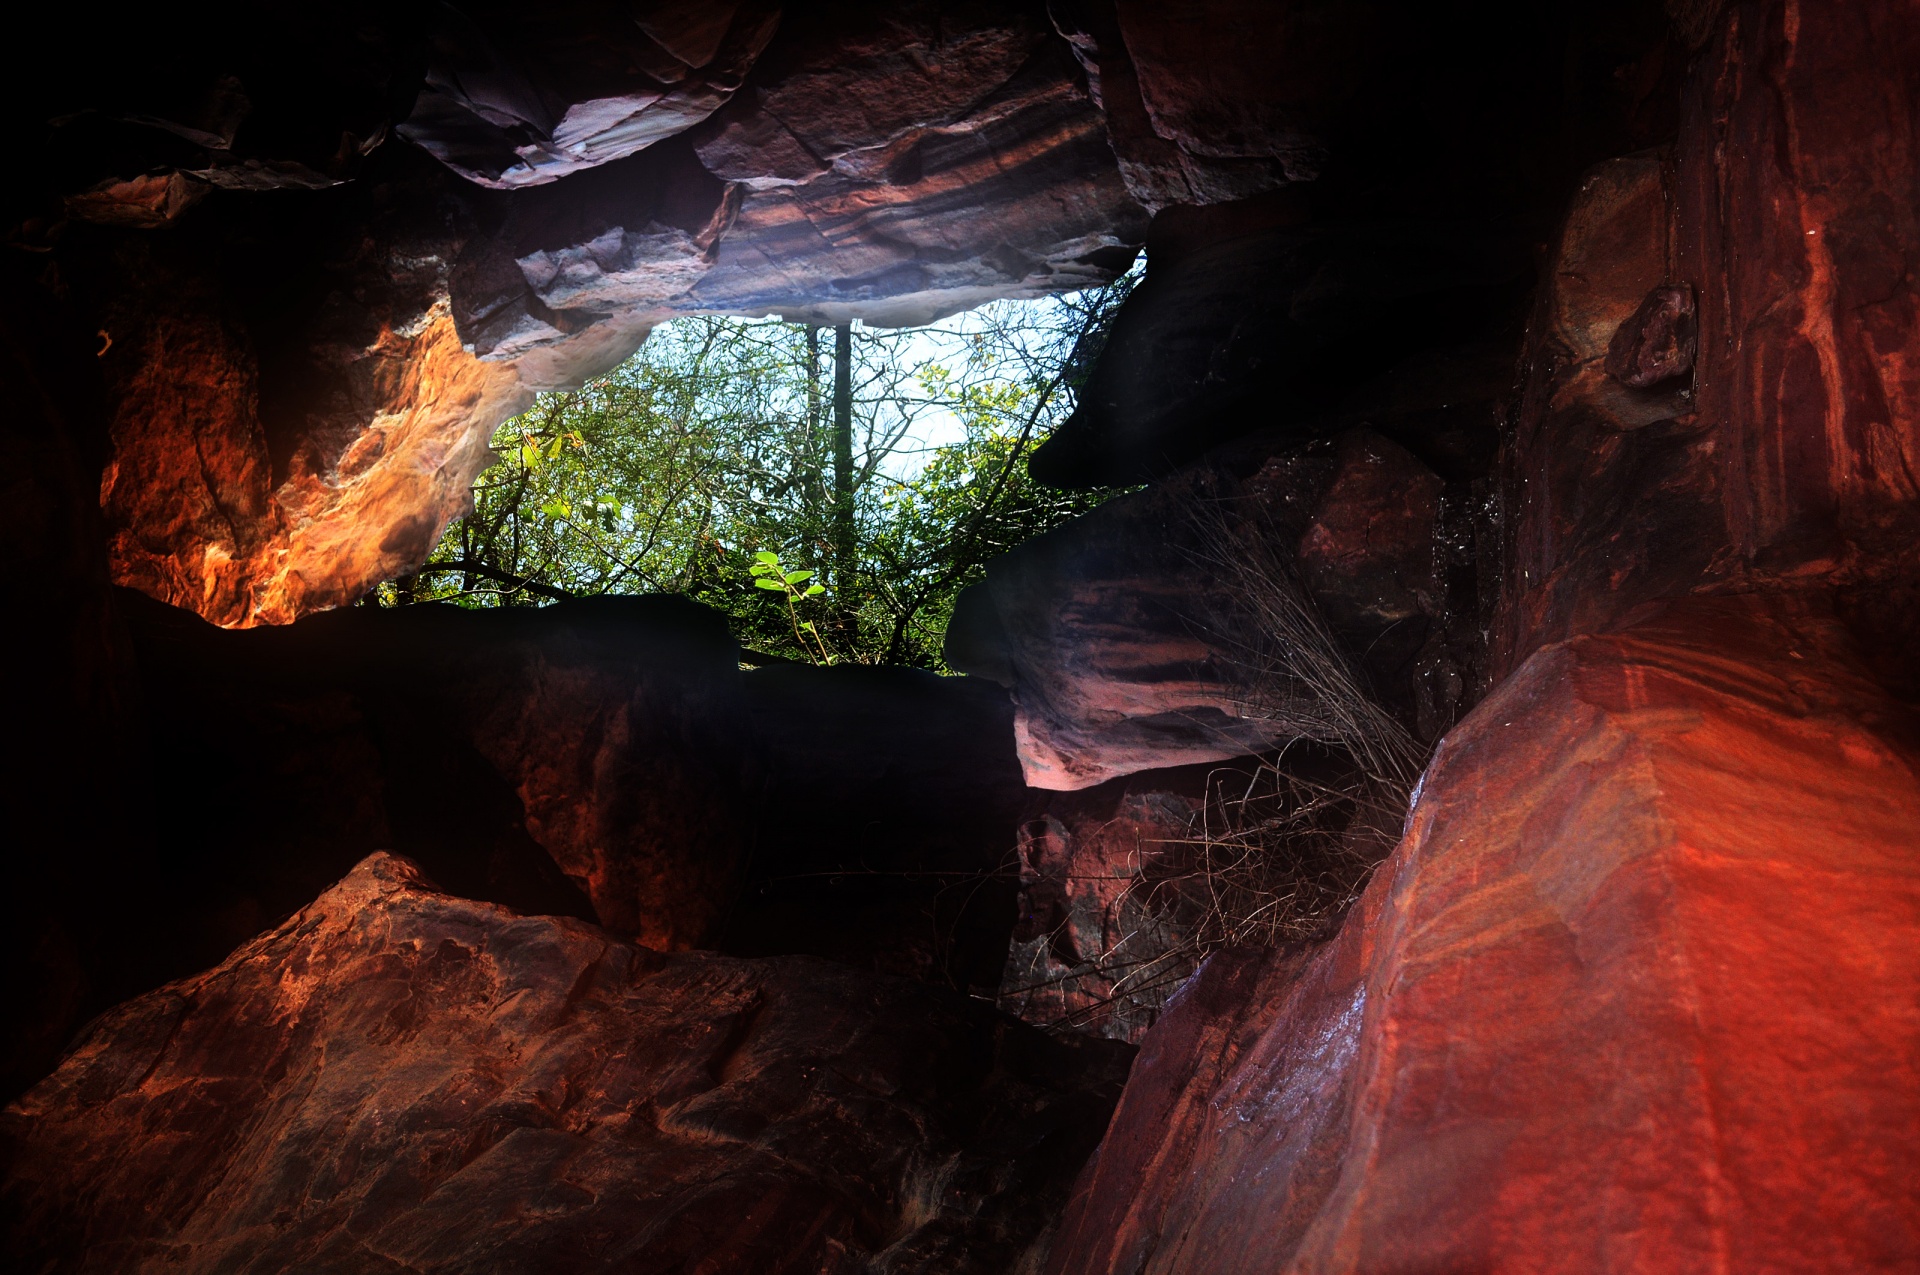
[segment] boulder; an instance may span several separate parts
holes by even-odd
[[[1012,708],[1000,687],[983,679],[946,677],[915,669],[842,665],[829,668],[778,665],[748,670],[741,679],[751,728],[749,763],[738,801],[749,816],[751,850],[746,879],[713,941],[723,950],[747,956],[803,953],[987,996],[997,987],[1014,918],[1013,887],[1002,870],[1029,794],[1012,746]]]
[[[1915,90],[1902,71],[1920,44],[1920,29],[1895,7],[1872,4],[1832,9],[1785,27],[1780,6],[1748,3],[1727,8],[1687,89],[1681,132],[1672,150],[1615,159],[1587,176],[1559,235],[1501,476],[1510,544],[1492,637],[1497,669],[1516,667],[1536,645],[1614,624],[1647,600],[1692,591],[1832,592],[1880,676],[1909,696],[1920,693],[1909,651],[1920,571],[1920,359],[1920,284],[1907,264],[1920,246],[1920,217],[1888,193],[1920,183],[1920,152],[1910,123]],[[1776,155],[1778,159],[1734,168],[1726,155]]]
[[[1176,846],[1192,837],[1212,766],[1133,775],[1078,792],[1048,795],[1044,812],[1020,826],[1017,848],[1019,880],[1018,913],[998,993],[1001,1008],[1039,1026],[1080,1031],[1138,1044],[1164,1006],[1200,961],[1195,911],[1184,896],[1154,876]]]
[[[243,1269],[474,1271],[556,1265],[578,1271],[650,1269],[999,1271],[1012,1268],[1042,1235],[1111,1110],[1130,1050],[1103,1042],[1058,1042],[958,996],[813,960],[748,961],[707,954],[663,955],[574,920],[527,916],[438,893],[408,861],[382,853],[218,967],[125,1004],[96,1022],[57,1072],[0,1115],[7,1265],[94,1271]]]
[[[1359,428],[1333,441],[1298,448],[1270,435],[1229,446],[1161,484],[1121,497],[992,561],[984,581],[963,593],[947,635],[947,658],[954,667],[1003,682],[1015,699],[1015,732],[1028,784],[1071,791],[1139,771],[1236,758],[1291,742],[1299,732],[1262,714],[1260,639],[1240,632],[1239,580],[1229,560],[1254,544],[1268,546],[1304,586],[1360,677],[1410,722],[1445,723],[1451,702],[1436,703],[1421,661],[1447,600],[1437,573],[1435,539],[1442,482],[1411,453],[1372,431]]]
[[[1283,195],[1250,205],[1162,212],[1148,235],[1148,274],[1114,318],[1103,356],[1079,393],[1074,410],[1033,455],[1029,470],[1042,483],[1077,488],[1133,483],[1162,476],[1226,441],[1261,432],[1283,432],[1299,442],[1367,422],[1394,431],[1395,417],[1499,397],[1507,370],[1471,357],[1455,358],[1417,387],[1391,384],[1398,365],[1496,329],[1518,305],[1527,277],[1525,250],[1508,236],[1479,226],[1401,220],[1333,226],[1311,224],[1307,205]]]
[[[116,774],[139,821],[89,852],[103,870],[85,889],[24,886],[36,919],[21,923],[22,960],[43,971],[20,995],[57,1019],[38,1048],[52,1050],[91,1012],[217,962],[379,848],[406,853],[450,892],[528,913],[579,917],[666,951],[702,945],[746,956],[807,954],[987,995],[997,987],[1014,916],[1013,882],[1000,873],[1027,799],[1011,740],[1012,707],[995,684],[900,669],[786,667],[744,671],[722,616],[675,597],[613,598],[474,612],[427,604],[395,609],[349,608],[282,626],[227,632],[127,589],[114,592],[128,667],[123,723],[95,735],[90,756],[125,755]]]
[[[1617,632],[1544,646],[1446,739],[1425,778],[1404,840],[1331,943],[1215,956],[1149,1032],[1110,1133],[1078,1185],[1047,1267],[1051,1272],[1344,1270],[1895,1269],[1920,1261],[1920,1160],[1908,1132],[1920,1118],[1920,968],[1910,938],[1920,919],[1914,860],[1920,817],[1920,762],[1910,721],[1853,659],[1844,629],[1812,608],[1747,600],[1692,599],[1670,604]]]

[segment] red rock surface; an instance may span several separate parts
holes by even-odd
[[[1256,712],[1252,658],[1233,630],[1234,587],[1213,561],[1223,550],[1208,531],[1201,511],[1220,501],[1256,535],[1278,540],[1357,665],[1371,672],[1383,693],[1400,703],[1431,618],[1439,612],[1434,539],[1440,481],[1417,457],[1373,431],[1358,428],[1326,443],[1269,454],[1286,439],[1258,438],[1229,447],[1146,491],[1125,495],[994,560],[984,582],[963,594],[947,636],[947,659],[954,667],[1009,685],[1016,708],[1014,727],[1026,780],[1032,787],[1073,791],[1137,772],[1240,757],[1292,740],[1291,731]]]
[[[320,1271],[677,1270],[796,1272],[1009,1270],[1041,1233],[1111,1109],[1126,1050],[1055,1042],[961,998],[818,961],[659,955],[576,921],[530,917],[437,893],[404,859],[376,854],[307,908],[209,972],[129,1002],[98,1021],[56,1073],[3,1113],[5,1258],[11,1268],[85,1271],[287,1269]]]
[[[1914,873],[1920,768],[1911,719],[1852,662],[1841,627],[1810,611],[1728,599],[1679,602],[1618,632],[1544,647],[1446,740],[1427,775],[1405,839],[1333,942],[1321,948],[1216,958],[1149,1035],[1108,1139],[1081,1182],[1053,1250],[1051,1272],[1782,1270],[1903,1269],[1920,1260],[1920,1003],[1920,879]]]
[[[448,522],[470,505],[472,480],[493,459],[487,443],[496,424],[531,401],[513,369],[483,362],[462,348],[445,287],[458,241],[399,231],[389,241],[354,244],[346,259],[330,265],[329,298],[294,356],[275,349],[282,392],[268,397],[261,388],[264,328],[178,249],[129,242],[115,265],[124,281],[102,311],[100,366],[108,391],[112,451],[99,485],[115,580],[229,627],[276,624],[355,600],[371,585],[423,560]],[[288,393],[287,362],[325,393]]]
[[[1148,873],[1167,856],[1170,843],[1191,837],[1205,771],[1139,775],[1048,801],[1046,813],[1023,824],[1018,835],[1019,911],[998,994],[1000,1007],[1036,1025],[1068,1028],[1137,1043],[1156,1020],[1162,1006],[1196,967],[1199,957],[1191,944],[1192,910],[1170,890],[1157,890]]]
[[[1920,91],[1909,72],[1920,52],[1920,26],[1903,4],[1810,5],[1735,4],[1699,56],[1674,151],[1614,161],[1588,177],[1561,235],[1505,478],[1511,549],[1495,648],[1508,668],[1539,643],[1612,624],[1643,600],[1701,588],[1716,591],[1834,589],[1884,675],[1913,688],[1902,671],[1920,556],[1920,276],[1908,265],[1920,241],[1920,149],[1913,124]],[[1698,359],[1693,374],[1644,389],[1625,387],[1605,371],[1608,346],[1654,287],[1687,285],[1696,291]]]

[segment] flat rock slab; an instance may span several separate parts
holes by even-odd
[[[1056,1042],[977,1003],[910,983],[805,958],[750,961],[704,953],[660,954],[569,918],[531,917],[437,892],[406,859],[376,853],[307,908],[210,971],[126,1003],[101,1018],[53,1075],[0,1115],[0,1266],[41,1271],[806,1271],[1001,1271],[1015,1266],[1059,1210],[1070,1180],[1103,1131],[1131,1053],[1122,1045]]]

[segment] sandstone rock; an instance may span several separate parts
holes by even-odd
[[[592,328],[635,333],[630,346],[706,273],[739,209],[739,192],[708,175],[685,143],[677,140],[551,186],[514,194],[501,230],[470,245],[451,278],[451,301],[463,341],[485,361],[513,363],[527,383],[544,388],[598,370],[605,356]]]
[[[1194,835],[1193,825],[1211,767],[1137,775],[1048,801],[1046,812],[1021,826],[1018,844],[1019,912],[997,998],[1002,1008],[1029,1022],[1139,1043],[1167,1001],[1198,965],[1192,910],[1172,889],[1157,889],[1152,870],[1168,857],[1171,846]]]
[[[376,854],[300,913],[211,971],[123,1005],[99,1021],[55,1074],[1,1115],[8,1265],[103,1271],[144,1269],[157,1259],[187,1271],[244,1269],[477,1271],[503,1268],[984,1271],[1009,1269],[1040,1235],[1104,1125],[1127,1061],[1123,1048],[1058,1042],[950,994],[804,959],[752,962],[704,954],[664,956],[578,922],[530,917],[436,893],[405,860]]]
[[[1233,206],[1161,213],[1148,240],[1149,273],[1117,315],[1103,356],[1080,393],[1074,412],[1033,455],[1033,476],[1054,486],[1082,487],[1135,482],[1160,476],[1230,438],[1279,429],[1302,441],[1370,420],[1345,406],[1351,397],[1364,404],[1380,375],[1432,342],[1435,331],[1476,332],[1512,303],[1525,273],[1524,258],[1502,237],[1467,227],[1406,222],[1328,227],[1301,224],[1307,211],[1295,201],[1277,198],[1249,210]],[[1426,405],[1438,408],[1454,398],[1444,380]]]
[[[687,305],[826,322],[856,318],[891,327],[923,323],[997,297],[1027,297],[1106,282],[1128,266],[1145,231],[1144,216],[1116,172],[1100,121],[1066,51],[1046,43],[1011,65],[990,64],[999,78],[963,113],[908,115],[867,133],[842,128],[810,143],[834,158],[830,169],[809,177],[776,164],[770,174],[726,159],[718,148],[731,134],[696,143],[720,176],[752,185],[734,227],[721,242],[717,263],[693,290]],[[752,116],[740,127],[765,130]]]
[[[1293,563],[1356,666],[1370,675],[1376,690],[1412,718],[1414,661],[1444,605],[1435,573],[1434,539],[1440,481],[1409,452],[1364,429],[1302,451],[1268,435],[1230,448],[1144,492],[1124,496],[993,561],[983,582],[963,594],[948,632],[947,658],[956,668],[1001,681],[1011,689],[1016,708],[1015,733],[1028,784],[1071,791],[1134,772],[1245,756],[1295,739],[1296,733],[1256,712],[1258,661],[1249,639],[1235,636],[1236,584],[1218,560],[1236,548],[1217,543],[1204,512],[1218,506]]]
[[[665,950],[703,946],[749,956],[807,954],[983,994],[997,987],[1013,920],[1013,883],[998,873],[1028,797],[1012,747],[1011,707],[998,685],[898,669],[792,667],[741,672],[723,617],[677,598],[611,598],[473,613],[429,604],[390,610],[351,608],[276,627],[232,633],[122,590],[145,725],[135,735],[151,791],[142,801],[152,840],[137,855],[153,871],[104,883],[51,909],[77,935],[122,901],[144,916],[137,958],[116,958],[119,1000],[215,962],[376,849],[392,848],[421,863],[448,891],[527,912],[582,917]]]
[[[423,559],[451,519],[469,505],[472,480],[493,458],[487,444],[495,424],[531,401],[512,369],[480,362],[461,347],[445,284],[461,241],[416,209],[396,213],[368,237],[286,222],[219,244],[127,236],[81,274],[84,289],[97,298],[113,450],[100,483],[116,580],[231,627],[280,622],[354,600],[373,584]],[[241,288],[225,292],[203,269],[208,255],[236,273],[264,269],[291,253],[315,293],[294,340],[285,341],[285,317],[264,313]],[[432,183],[410,193],[430,200]]]
[[[1149,1034],[1108,1138],[1078,1186],[1049,1263],[1051,1272],[1486,1269],[1895,1269],[1920,1259],[1911,1128],[1920,1115],[1920,965],[1908,940],[1920,917],[1912,865],[1920,819],[1920,759],[1900,711],[1850,660],[1838,625],[1802,609],[1705,599],[1678,602],[1618,633],[1544,647],[1447,739],[1426,776],[1404,841],[1331,944],[1215,958]]]
[[[398,132],[466,178],[486,187],[509,189],[553,182],[564,175],[625,158],[701,122],[730,99],[781,21],[778,0],[742,0],[702,5],[680,0],[657,0],[625,10],[578,3],[533,14],[507,6],[483,5],[465,13],[442,3],[430,18],[430,57],[425,84]]]
[[[1222,159],[1210,153],[1191,152],[1157,131],[1142,94],[1139,72],[1124,40],[1113,3],[1100,0],[1056,0],[1048,6],[1057,30],[1070,42],[1087,75],[1090,92],[1102,112],[1118,166],[1134,198],[1152,213],[1172,205],[1217,203],[1250,197],[1288,184],[1285,166],[1267,157]],[[1212,52],[1216,61],[1226,52],[1217,45]]]
[[[1694,590],[1835,591],[1882,677],[1913,693],[1907,648],[1920,562],[1916,370],[1916,275],[1903,264],[1920,244],[1920,221],[1885,192],[1914,186],[1920,158],[1910,123],[1914,87],[1902,75],[1920,35],[1906,15],[1876,4],[1821,11],[1781,28],[1783,8],[1757,3],[1730,7],[1689,86],[1681,137],[1670,155],[1618,159],[1590,176],[1564,226],[1544,306],[1553,322],[1528,351],[1529,378],[1502,474],[1510,546],[1494,640],[1499,668],[1511,668],[1539,643],[1614,624],[1645,600]],[[1605,374],[1607,347],[1654,287],[1691,288],[1697,300],[1698,356],[1692,374],[1634,390]],[[1779,155],[1779,162],[1733,165],[1733,155]]]
[[[1362,90],[1364,56],[1375,44],[1360,34],[1389,22],[1382,5],[1357,12],[1350,6],[1300,4],[1248,5],[1236,0],[1214,0],[1179,12],[1134,0],[1113,0],[1118,24],[1138,74],[1140,93],[1156,134],[1175,142],[1188,155],[1218,159],[1271,159],[1291,181],[1318,177],[1327,145],[1326,119],[1344,98]]]
[[[931,128],[950,128],[978,115],[1051,41],[1038,6],[1010,0],[968,0],[959,4],[917,0],[892,3],[854,0],[789,18],[752,77],[753,94],[700,133],[697,144],[702,158],[721,179],[756,186],[783,183],[795,175],[782,170],[784,151],[777,146],[766,162],[760,158],[759,138],[786,135],[819,164],[859,176],[896,162],[880,151]]]

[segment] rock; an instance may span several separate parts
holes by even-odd
[[[1360,33],[1389,21],[1378,6],[1370,13],[1319,11],[1312,5],[1249,5],[1240,0],[1214,0],[1178,13],[1136,0],[1112,0],[1119,28],[1137,72],[1140,93],[1155,133],[1176,143],[1185,155],[1216,160],[1270,160],[1287,181],[1313,180],[1324,166],[1327,117],[1364,82],[1365,55],[1379,46]]]
[[[1920,758],[1901,710],[1852,661],[1840,626],[1802,607],[1690,598],[1613,633],[1543,647],[1446,739],[1427,774],[1404,841],[1330,944],[1215,957],[1149,1033],[1108,1137],[1079,1184],[1051,1253],[1050,1272],[1485,1269],[1892,1269],[1920,1260],[1920,1163],[1907,1132],[1920,1116],[1920,963],[1909,940],[1920,914],[1912,865],[1920,819]]]
[[[939,98],[924,104],[924,116],[881,114],[870,131],[832,127],[830,114],[813,143],[834,161],[814,176],[785,165],[783,142],[767,170],[734,158],[735,132],[695,141],[720,176],[752,186],[711,270],[692,292],[687,305],[829,323],[855,318],[885,326],[919,325],[997,297],[1031,297],[1104,283],[1128,267],[1146,224],[1115,168],[1100,121],[1065,49],[1027,43],[1017,63],[986,63],[1001,80],[960,81],[983,95],[963,113],[938,114]],[[726,126],[760,136],[771,129],[764,116],[748,114]],[[778,103],[779,85],[762,92]]]
[[[746,956],[803,953],[988,996],[997,988],[1014,919],[1013,886],[1002,869],[1028,798],[1012,743],[1012,708],[1000,687],[980,679],[948,677],[906,668],[772,666],[747,671],[741,680],[751,723],[752,758],[738,802],[750,815],[750,873],[714,942],[723,950]]]
[[[429,22],[430,55],[425,83],[398,132],[468,180],[503,190],[550,183],[565,175],[625,158],[700,123],[730,99],[780,24],[778,0],[724,0],[719,5],[657,0],[624,10],[577,4],[533,15],[507,6],[484,6],[465,12],[439,4]]]
[[[99,1021],[54,1075],[1,1115],[8,1265],[96,1271],[139,1270],[162,1258],[183,1270],[222,1271],[260,1265],[318,1270],[474,1270],[561,1264],[572,1270],[1008,1270],[1040,1236],[1105,1123],[1127,1063],[1125,1047],[1057,1042],[954,995],[806,959],[754,962],[706,954],[662,955],[576,921],[531,917],[437,893],[405,859],[375,854],[304,910],[212,970],[123,1005]]]
[[[373,234],[290,219],[229,234],[206,224],[185,240],[126,234],[75,273],[76,287],[95,309],[113,449],[100,482],[116,580],[230,627],[281,622],[355,600],[371,585],[424,559],[449,521],[470,505],[473,478],[493,459],[488,445],[494,425],[531,401],[513,370],[477,360],[462,348],[445,286],[463,239],[433,221],[434,175],[421,185],[409,175],[392,184],[430,205],[377,218]],[[277,269],[297,273],[303,294],[290,326],[286,298],[230,282]],[[342,191],[346,199],[374,198],[372,192]]]
[[[1606,367],[1608,374],[1630,388],[1645,389],[1692,371],[1697,351],[1695,299],[1690,285],[1656,287],[1627,321],[1617,330],[1608,348]]]
[[[699,132],[696,143],[702,159],[718,177],[756,187],[784,184],[798,174],[781,169],[786,149],[775,145],[768,164],[760,158],[761,139],[786,135],[821,167],[861,176],[895,165],[890,150],[896,143],[976,117],[1051,41],[1038,6],[1003,0],[968,0],[958,4],[919,0],[890,3],[854,0],[788,19],[752,77],[753,93]]]
[[[1174,844],[1191,838],[1211,767],[1135,775],[1079,792],[1051,797],[1043,814],[1024,823],[1018,836],[1019,911],[998,994],[1000,1007],[1029,1022],[1138,1043],[1166,1003],[1199,964],[1194,915],[1186,900],[1152,875]]]
[[[1649,599],[1692,591],[1833,591],[1880,676],[1909,696],[1917,689],[1907,648],[1920,565],[1920,495],[1911,458],[1920,457],[1919,375],[1907,354],[1920,341],[1915,276],[1903,263],[1920,245],[1920,220],[1885,195],[1919,181],[1920,155],[1907,124],[1914,90],[1895,73],[1920,40],[1912,24],[1872,5],[1810,17],[1775,45],[1764,33],[1783,11],[1769,4],[1730,7],[1688,89],[1683,127],[1672,155],[1627,157],[1591,176],[1561,235],[1548,308],[1563,318],[1528,350],[1528,379],[1502,478],[1511,546],[1494,644],[1500,669],[1513,667],[1538,644],[1616,623]],[[1608,345],[1623,322],[1637,347],[1636,311],[1653,288],[1690,289],[1697,300],[1697,357],[1691,373],[1635,390],[1606,375]],[[1734,177],[1723,170],[1721,146],[1784,158]],[[1860,89],[1829,92],[1833,74]]]
[[[677,598],[621,598],[482,612],[427,605],[389,611],[352,608],[290,625],[228,634],[170,610],[126,599],[149,708],[157,851],[178,881],[166,887],[170,904],[203,938],[191,951],[168,951],[167,976],[212,963],[377,847],[401,847],[457,893],[528,911],[580,916],[667,950],[706,941],[743,882],[745,838],[737,798],[752,745],[732,642],[719,616]]]
[[[451,301],[463,341],[485,361],[513,363],[531,385],[559,384],[576,378],[584,350],[591,371],[602,356],[591,330],[597,327],[638,334],[630,344],[636,348],[649,326],[698,283],[713,264],[718,244],[740,210],[739,191],[708,175],[685,142],[676,140],[578,176],[565,183],[514,194],[501,230],[471,245],[451,278]]]
[[[1276,197],[1255,206],[1162,212],[1148,237],[1148,274],[1116,316],[1104,352],[1068,417],[1033,455],[1029,469],[1042,483],[1076,488],[1131,483],[1162,476],[1224,441],[1262,431],[1284,431],[1297,442],[1374,420],[1381,374],[1433,344],[1435,332],[1450,332],[1445,344],[1486,328],[1515,304],[1526,261],[1513,243],[1478,228],[1406,221],[1334,227],[1304,224],[1308,212],[1298,201]],[[1437,408],[1458,400],[1458,370],[1427,388],[1427,397],[1401,411]],[[1490,390],[1467,391],[1473,399],[1498,395],[1500,380]]]
[[[531,913],[580,917],[667,951],[701,945],[748,956],[806,954],[986,995],[997,987],[1014,918],[1013,882],[1001,872],[1027,799],[1012,745],[1011,706],[997,685],[906,670],[796,667],[743,672],[722,616],[675,597],[613,598],[474,612],[426,604],[394,609],[349,608],[285,625],[231,633],[123,589],[114,597],[130,633],[129,743],[145,840],[123,837],[138,871],[116,870],[87,889],[28,895],[56,931],[31,941],[50,955],[76,945],[89,976],[87,1014],[218,961],[377,849],[392,848],[421,863],[449,892]],[[132,951],[96,932],[107,915]]]
[[[1085,71],[1092,96],[1102,112],[1118,166],[1134,198],[1151,213],[1178,204],[1210,204],[1246,198],[1287,185],[1288,177],[1284,165],[1266,157],[1222,159],[1212,154],[1190,151],[1158,132],[1142,94],[1140,74],[1123,38],[1113,3],[1096,0],[1057,0],[1048,7],[1057,29],[1070,42]],[[1221,50],[1216,46],[1212,53],[1217,62]]]
[[[1298,731],[1259,712],[1260,656],[1236,629],[1237,584],[1223,559],[1243,550],[1221,540],[1204,511],[1226,508],[1237,530],[1294,563],[1348,657],[1386,701],[1412,720],[1418,656],[1445,603],[1436,577],[1434,539],[1441,482],[1413,456],[1378,434],[1359,429],[1336,442],[1286,450],[1286,437],[1266,436],[1230,447],[1146,491],[1123,496],[992,561],[985,580],[962,595],[947,635],[947,659],[954,667],[1007,684],[1015,700],[1015,735],[1029,785],[1071,791],[1135,772],[1241,757],[1297,739]]]

